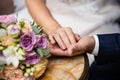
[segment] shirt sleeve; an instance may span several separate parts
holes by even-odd
[[[95,41],[95,46],[92,52],[90,53],[96,56],[98,55],[99,47],[99,40],[97,35],[94,35],[93,37]]]

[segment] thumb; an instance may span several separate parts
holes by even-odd
[[[76,43],[76,44],[72,46],[72,51],[76,51],[80,50],[79,47],[78,43]]]
[[[72,47],[73,55],[77,55],[82,54],[82,48],[79,48],[81,47],[77,44],[76,44]]]

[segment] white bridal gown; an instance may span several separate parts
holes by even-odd
[[[75,32],[80,34],[81,35],[87,35],[103,33],[107,33],[120,32],[120,26],[119,29],[117,25],[110,24],[112,23],[109,21],[113,20],[112,21],[120,16],[120,7],[116,6],[118,5],[114,3],[115,0],[111,1],[113,0],[53,0],[55,1],[51,0],[47,0],[47,5],[50,10],[51,11],[53,15],[60,24],[64,27],[68,27],[68,26],[72,28],[74,31]]]

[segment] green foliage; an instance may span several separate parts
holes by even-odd
[[[33,31],[37,34],[42,34],[43,32],[42,26],[38,25],[36,25],[33,21],[31,24]]]
[[[50,49],[47,48],[45,49],[38,48],[36,49],[38,53],[41,57],[49,57],[50,55]]]
[[[20,21],[20,27],[22,27],[26,24],[25,23],[24,21]]]
[[[0,71],[1,73],[3,69],[5,64],[4,63],[3,61],[0,61]]]

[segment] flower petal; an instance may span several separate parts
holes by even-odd
[[[3,54],[5,57],[9,57],[13,51],[12,52],[13,46],[9,46],[7,49],[3,50]]]
[[[0,29],[0,38],[6,35],[7,33],[5,29]]]
[[[13,62],[12,61],[13,57],[11,56],[6,59],[6,64],[9,65]]]
[[[13,66],[17,68],[19,64],[19,60],[15,57],[13,57],[12,62]]]

